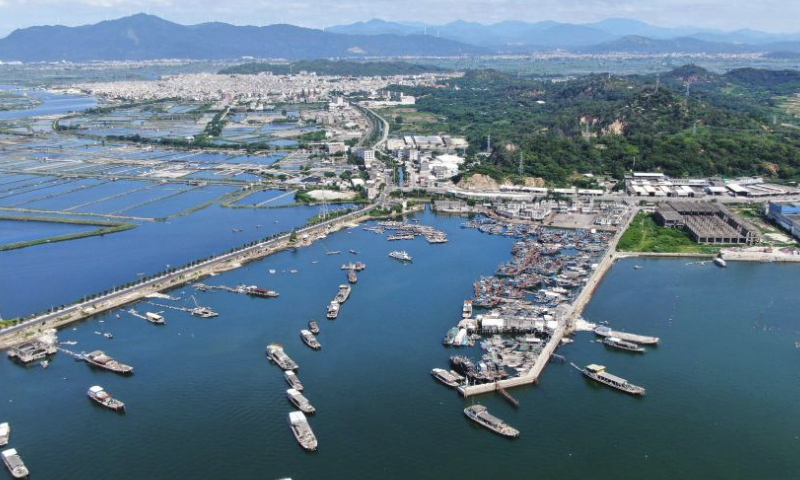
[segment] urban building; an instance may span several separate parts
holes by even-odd
[[[768,207],[768,218],[769,218],[791,233],[795,238],[800,239],[800,202],[788,203],[783,203],[769,202]]]

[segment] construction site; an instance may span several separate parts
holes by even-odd
[[[754,245],[760,243],[762,235],[758,228],[729,211],[726,207],[717,203],[705,202],[677,201],[669,201],[659,206],[654,215],[654,219],[660,226],[670,228],[683,229],[695,242],[705,244],[737,244]]]

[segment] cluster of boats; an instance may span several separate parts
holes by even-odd
[[[296,362],[285,353],[282,346],[274,343],[267,346],[267,357],[284,371],[284,378],[290,387],[286,392],[287,399],[297,410],[289,413],[289,424],[294,436],[301,447],[308,451],[316,451],[318,447],[318,442],[315,435],[308,422],[306,414],[316,414],[316,409],[303,394],[304,386],[298,377],[296,372],[299,368]],[[310,330],[302,330],[301,336],[306,344],[313,348],[306,339],[307,336],[314,337]],[[318,334],[319,330],[313,320],[308,324],[311,329],[313,323]]]
[[[11,448],[2,451],[0,454],[4,464],[13,478],[20,479],[27,478],[29,474],[28,470],[15,448]],[[3,422],[5,423],[0,423],[0,447],[8,445],[10,438],[10,424]]]
[[[351,293],[352,289],[351,285],[345,284],[339,285],[339,289],[334,299],[330,303],[327,310],[326,317],[331,320],[337,319],[340,309],[341,305],[342,304],[347,301]]]
[[[364,230],[370,231],[381,234],[390,231],[394,232],[386,238],[392,241],[403,240],[412,240],[419,236],[424,237],[428,243],[435,244],[447,243],[448,239],[446,233],[435,228],[417,223],[412,223],[393,221],[383,221],[378,223],[378,227],[366,227]]]

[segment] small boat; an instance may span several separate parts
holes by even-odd
[[[43,360],[40,362],[40,366],[45,369],[49,367],[50,362],[47,360]]]
[[[10,427],[9,423],[5,422],[0,424],[0,446],[4,446],[8,444],[10,437]]]
[[[716,265],[722,268],[723,268],[727,267],[727,263],[723,258],[719,257],[715,257],[714,260],[713,260]]]
[[[291,388],[286,391],[287,397],[292,404],[296,406],[299,410],[306,414],[314,414],[316,411],[315,407],[298,391],[295,389]]]
[[[337,255],[341,254],[341,251],[328,251],[327,250],[326,255]]]
[[[356,270],[349,270],[347,275],[349,284],[353,284],[357,283],[358,279],[357,275],[355,271]]]
[[[150,312],[146,312],[145,316],[148,321],[153,324],[158,325],[165,325],[165,320],[163,316],[157,313]]]
[[[289,423],[295,437],[302,448],[309,451],[316,451],[318,447],[318,442],[303,412],[299,411],[289,412]]]
[[[300,335],[304,343],[309,347],[314,350],[321,350],[321,345],[314,335],[309,330],[305,330],[301,330]]]
[[[6,449],[1,454],[4,463],[11,474],[13,478],[20,479],[27,478],[30,473],[15,449]]]
[[[633,395],[637,395],[641,396],[645,395],[645,388],[631,384],[625,379],[606,372],[604,366],[595,364],[589,365],[582,369],[574,364],[571,365],[581,371],[586,377],[608,386]]]
[[[431,375],[437,380],[443,384],[449,387],[454,388],[458,386],[463,380],[462,376],[453,374],[454,372],[449,371],[439,368],[435,368],[431,370]]]
[[[389,253],[389,257],[393,258],[402,262],[412,262],[413,260],[410,254],[409,254],[404,250],[400,251],[393,251]]]
[[[133,367],[118,362],[114,359],[106,354],[102,351],[99,350],[83,355],[83,360],[88,364],[120,374],[129,374],[133,373]]]
[[[104,333],[103,332],[103,336],[107,339],[113,339],[114,337],[112,333],[108,332]]]
[[[606,337],[603,341],[604,344],[610,347],[633,352],[641,353],[645,352],[645,348],[633,342],[631,342],[614,337]]]
[[[311,320],[308,324],[309,330],[312,334],[316,335],[320,333],[320,329],[318,324],[315,320]]]
[[[349,252],[354,255],[356,255],[359,253],[356,250],[352,249],[350,249]]]
[[[125,408],[125,404],[121,401],[114,398],[109,394],[100,386],[93,386],[86,392],[90,399],[107,408],[116,411],[123,411]]]
[[[284,372],[284,377],[288,384],[294,389],[298,391],[303,391],[304,387],[296,374],[292,370],[288,370]]]
[[[633,267],[635,270],[639,270],[643,268],[641,265],[636,265]]]
[[[268,270],[270,274],[275,274],[276,272],[276,270],[274,269],[270,269]]]
[[[293,274],[299,273],[298,272],[298,270],[296,269],[290,269],[290,273]]]
[[[338,316],[339,311],[340,307],[339,303],[334,300],[329,304],[326,316],[327,318],[332,320],[337,318]]]
[[[465,415],[471,420],[480,425],[502,436],[513,438],[517,438],[520,433],[518,430],[510,426],[498,418],[490,414],[485,406],[479,405],[474,405],[464,409]]]
[[[266,349],[269,359],[278,365],[283,370],[296,370],[300,367],[284,352],[283,347],[279,344],[269,344]]]

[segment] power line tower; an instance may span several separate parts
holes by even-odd
[[[319,215],[320,219],[323,221],[327,220],[330,214],[328,205],[327,196],[325,195],[325,191],[323,191],[322,199],[322,203]]]
[[[491,154],[491,135],[487,135],[487,154]]]
[[[518,174],[521,176],[525,175],[524,174],[524,164],[523,153],[521,149],[520,150],[519,160],[518,169]]]

